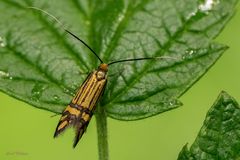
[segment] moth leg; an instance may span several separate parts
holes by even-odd
[[[54,113],[56,114],[49,116],[52,118],[56,116],[63,114],[61,113]]]

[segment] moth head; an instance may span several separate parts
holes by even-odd
[[[96,72],[97,76],[98,81],[99,80],[104,79],[108,70],[108,64],[102,63],[99,67],[97,73]]]
[[[101,65],[100,63],[99,70],[101,70],[105,72],[109,71],[108,70],[108,64],[104,63],[102,63]]]

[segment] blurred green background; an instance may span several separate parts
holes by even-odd
[[[238,11],[220,35],[215,41],[226,44],[230,47],[215,65],[211,68],[207,74],[203,77],[184,95],[180,99],[184,104],[182,107],[151,118],[137,121],[125,122],[109,119],[108,120],[110,159],[115,160],[131,160],[135,159],[142,160],[148,159],[155,160],[175,160],[182,147],[187,143],[191,145],[198,133],[205,117],[206,113],[217,97],[221,90],[225,90],[239,102],[240,102],[240,40],[240,5],[238,5]],[[34,108],[27,104],[10,97],[0,92],[0,99],[1,113],[0,120],[1,124],[0,139],[0,160],[12,160],[27,159],[31,160],[54,159],[62,160],[66,159],[79,160],[98,160],[96,126],[95,119],[93,118],[85,134],[76,148],[72,150],[72,145],[74,133],[72,130],[68,130],[64,135],[54,140],[53,135],[60,116],[52,117],[53,113]]]

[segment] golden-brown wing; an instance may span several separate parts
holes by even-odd
[[[85,131],[93,114],[97,102],[101,96],[105,88],[107,80],[105,78],[100,80],[97,79],[96,75],[96,71],[95,71],[91,74],[90,74],[83,84],[79,89],[75,96],[71,102],[66,108],[62,114],[62,116],[58,124],[55,132],[54,137],[56,137],[61,133],[69,126],[73,126],[76,130],[76,134],[74,142],[73,147],[75,147]]]

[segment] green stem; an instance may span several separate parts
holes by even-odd
[[[109,158],[108,151],[108,147],[107,130],[107,116],[105,111],[104,108],[99,105],[98,107],[97,105],[97,109],[95,113],[97,127],[98,143],[99,160],[108,160]]]

